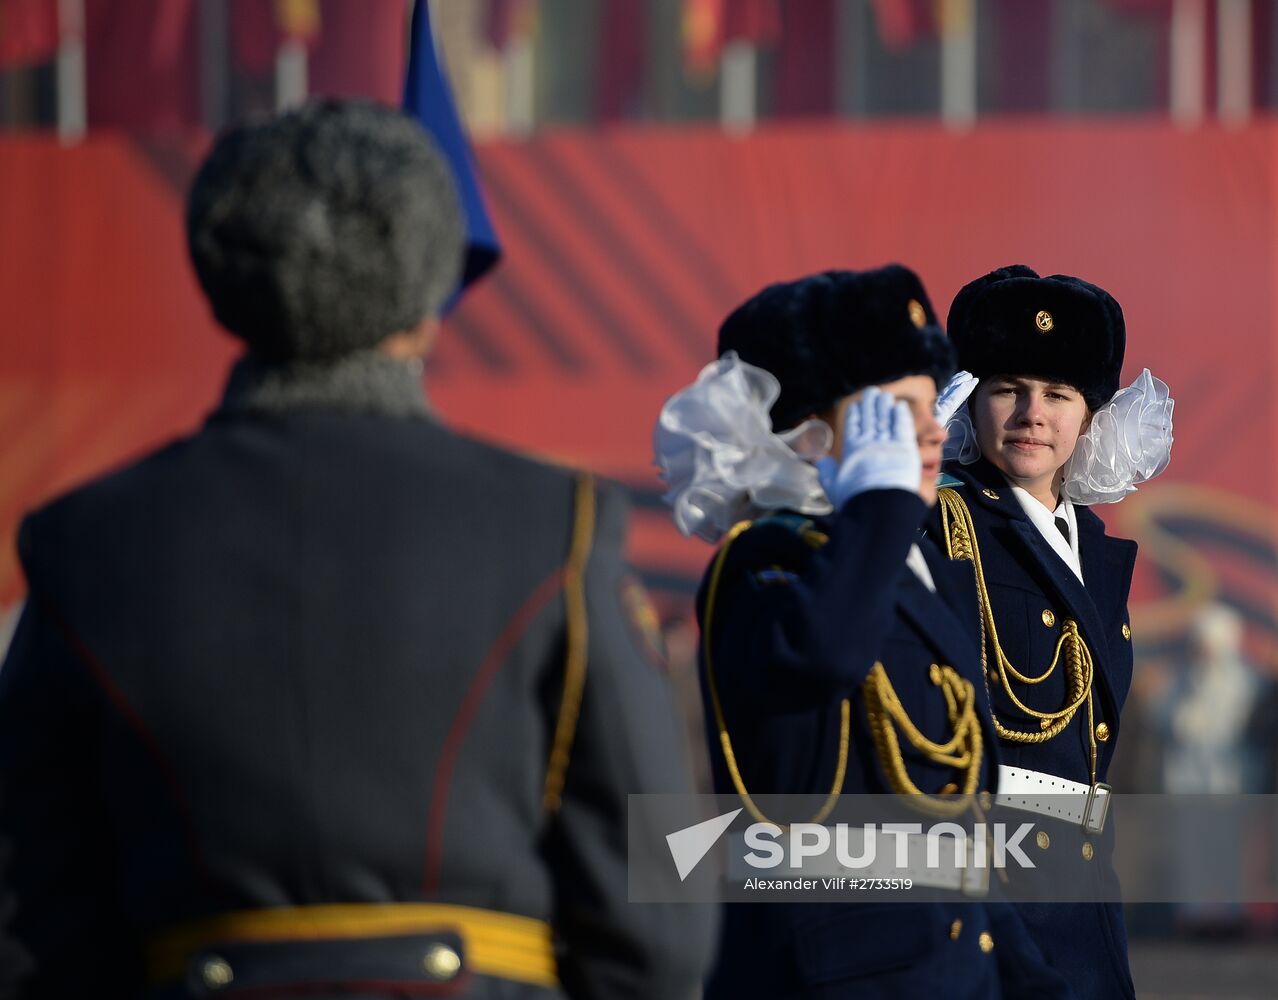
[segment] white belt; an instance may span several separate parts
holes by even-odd
[[[728,869],[730,881],[741,881],[748,877],[783,878],[787,877],[826,878],[848,876],[860,879],[910,879],[915,886],[952,890],[968,896],[981,897],[989,892],[989,864],[976,865],[974,840],[969,836],[964,841],[964,858],[957,858],[952,837],[935,838],[925,834],[905,834],[907,863],[901,867],[896,864],[898,836],[871,829],[869,838],[861,825],[851,825],[846,832],[848,849],[858,858],[867,852],[869,839],[874,839],[875,856],[871,863],[854,867],[844,866],[839,860],[833,846],[821,855],[804,858],[801,869],[790,869],[783,864],[773,870],[759,870],[745,861],[746,849],[743,832],[732,833]],[[931,852],[937,865],[928,866],[928,840],[937,840]],[[837,835],[835,828],[828,828],[832,846]]]
[[[995,801],[997,805],[1060,818],[1083,826],[1088,832],[1099,833],[1103,830],[1112,790],[1108,784],[1098,783],[1094,786],[1042,772],[999,764],[998,773],[998,789]]]

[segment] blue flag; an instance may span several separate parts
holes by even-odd
[[[484,203],[471,152],[436,52],[427,0],[417,0],[412,13],[411,46],[403,103],[404,109],[419,120],[448,159],[465,218],[467,245],[461,284],[450,297],[444,311],[451,309],[465,289],[488,271],[501,256],[500,244]]]

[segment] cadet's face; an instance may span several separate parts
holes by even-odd
[[[882,391],[909,405],[914,421],[922,466],[922,478],[919,494],[929,506],[935,503],[945,432],[935,417],[934,413],[937,397],[937,389],[934,380],[929,375],[913,375],[876,386]],[[830,453],[837,462],[842,460],[844,422],[846,411],[850,403],[862,397],[859,392],[843,399],[827,418],[834,431],[834,442]]]
[[[1054,491],[1061,469],[1072,455],[1078,439],[1091,421],[1087,407],[1080,392],[1071,386],[1038,379],[1012,376],[997,376],[982,380],[973,397],[972,416],[977,439],[984,456],[1014,483],[1035,495]]]

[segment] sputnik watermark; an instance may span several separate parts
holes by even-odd
[[[1009,863],[1031,870],[1037,866],[1020,845],[1034,829],[1034,823],[1024,822],[1009,830],[1009,823],[976,823],[968,826],[942,821],[925,828],[921,823],[839,823],[829,826],[813,823],[795,823],[786,828],[765,821],[749,825],[740,836],[746,850],[738,856],[752,869],[769,870],[784,866],[797,871],[809,870],[855,872],[897,870],[904,873],[925,869],[1009,868]],[[738,809],[671,833],[665,838],[682,883],[743,810]]]
[[[912,902],[983,896],[1016,902],[1232,902],[1278,904],[1278,870],[1265,852],[1239,846],[1271,844],[1278,829],[1278,795],[1127,795],[1113,797],[1103,831],[1088,822],[1077,796],[1045,792],[1026,802],[953,798],[953,806],[937,810],[937,801],[890,795],[792,796],[763,794],[745,802],[736,795],[629,795],[627,835],[627,892],[631,902],[800,902],[847,899],[854,888],[857,901],[901,901],[904,889]]]
[[[1006,823],[975,823],[970,830],[956,823],[942,822],[926,828],[917,823],[850,824],[840,823],[832,827],[810,823],[795,823],[787,831],[772,823],[754,823],[744,831],[744,842],[752,850],[744,856],[745,862],[754,868],[771,869],[786,863],[793,869],[802,869],[809,860],[827,858],[833,841],[835,859],[844,869],[859,870],[873,867],[880,861],[879,848],[891,839],[892,860],[885,863],[904,870],[914,863],[914,846],[922,839],[925,867],[936,870],[943,866],[943,843],[949,839],[954,868],[1007,868],[1009,856],[1022,868],[1036,868],[1035,864],[1019,845],[1034,828],[1034,823],[1020,823],[1010,834]]]
[[[681,882],[683,882],[702,859],[717,842],[733,821],[743,810],[739,808],[667,835],[666,840],[676,867]]]

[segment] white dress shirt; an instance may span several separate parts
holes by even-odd
[[[1073,504],[1062,498],[1055,511],[1051,510],[1021,487],[1011,485],[1012,491],[1024,511],[1046,541],[1073,572],[1080,581],[1084,583],[1078,546],[1077,518]],[[1055,523],[1058,517],[1065,520],[1069,530],[1068,543]]]
[[[907,556],[906,564],[924,585],[932,592],[936,592],[935,582],[921,550],[917,544],[913,544]]]

